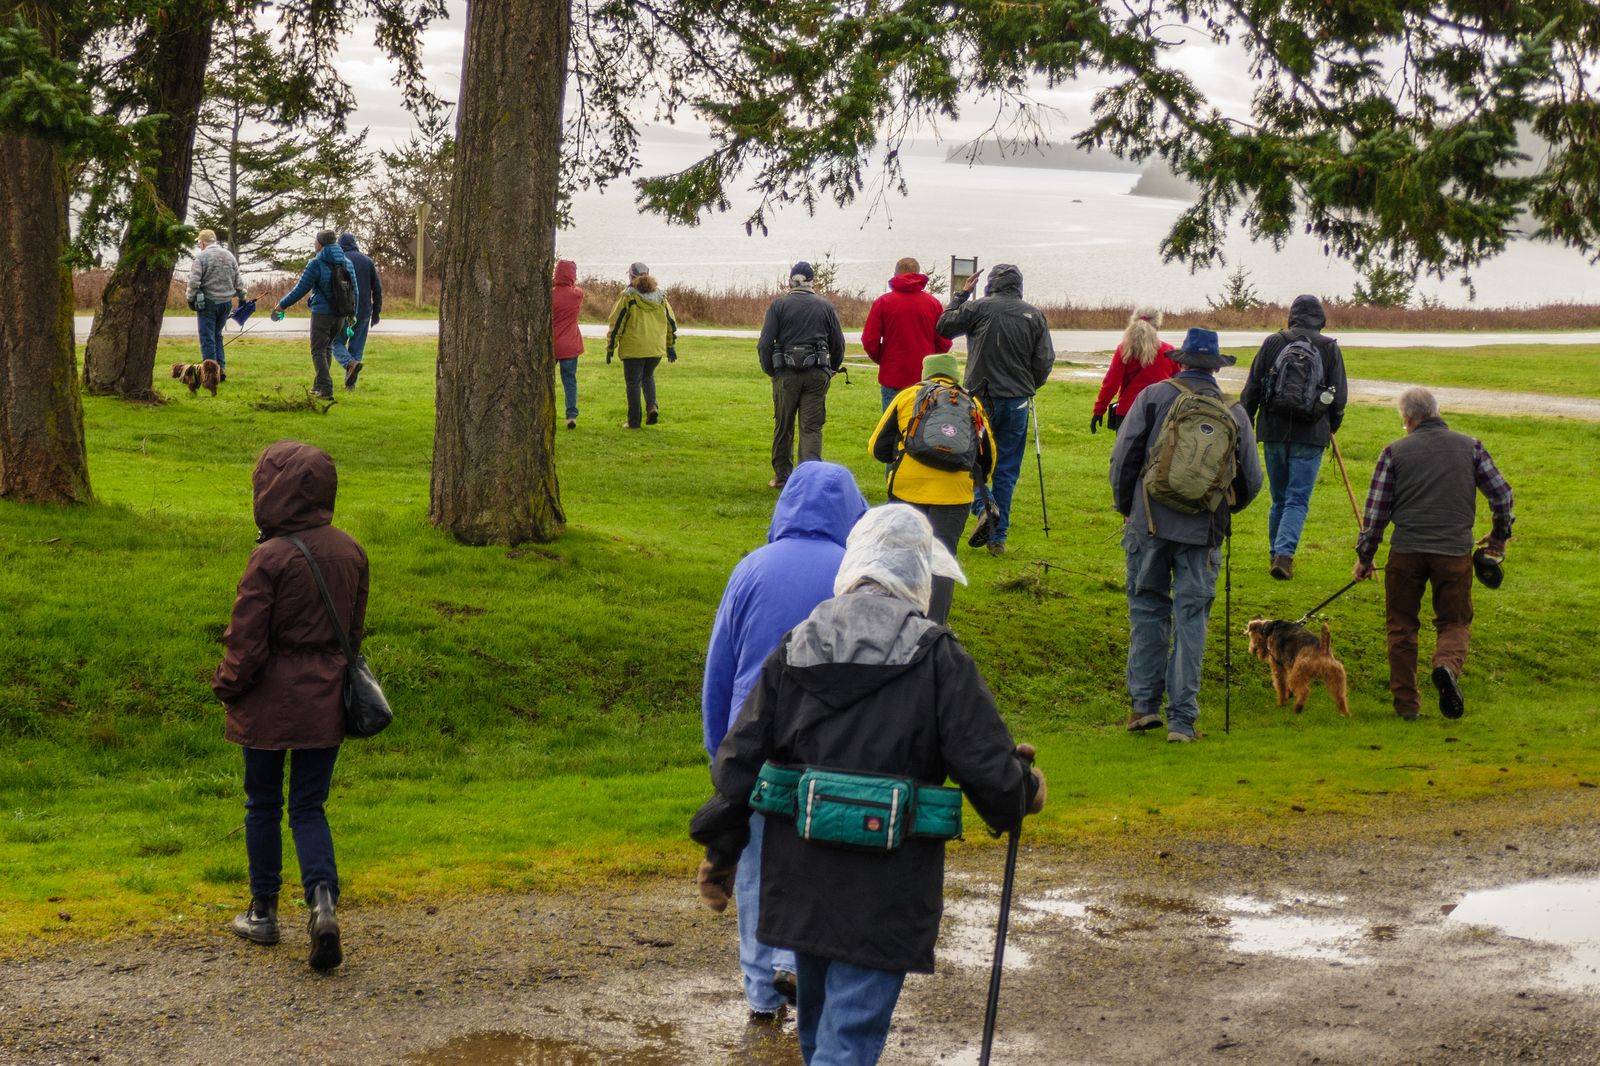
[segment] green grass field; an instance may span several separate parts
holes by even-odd
[[[1361,348],[1359,334],[1351,334],[1342,348],[1349,378],[1527,393],[1600,398],[1600,351],[1588,346],[1539,344],[1485,345],[1460,348]],[[1247,368],[1257,349],[1227,349],[1239,359],[1239,366]]]
[[[248,404],[276,385],[295,392],[311,378],[303,344],[245,340],[230,348],[230,379],[216,400],[159,380],[171,403],[157,409],[86,400],[92,479],[101,504],[75,509],[0,507],[0,870],[0,953],[67,936],[107,936],[217,922],[245,895],[239,759],[208,686],[236,581],[253,543],[248,472],[264,444],[291,436],[328,448],[342,472],[337,522],[364,542],[373,563],[367,651],[399,714],[391,731],[345,747],[330,808],[348,900],[361,902],[689,873],[696,858],[685,824],[708,790],[697,705],[703,650],[724,578],[743,552],[763,542],[774,494],[766,488],[771,396],[746,342],[684,338],[678,363],[660,370],[661,426],[625,433],[621,367],[583,357],[580,429],[558,432],[558,464],[570,531],[553,545],[462,548],[425,524],[434,373],[431,343],[374,343],[360,387],[325,414],[254,412]],[[951,623],[984,671],[1019,739],[1035,741],[1053,789],[1035,838],[1095,848],[1195,836],[1250,840],[1337,837],[1370,817],[1520,790],[1567,788],[1600,775],[1595,549],[1600,546],[1600,425],[1467,416],[1451,424],[1484,437],[1517,491],[1518,530],[1503,590],[1480,593],[1464,721],[1399,724],[1387,706],[1380,588],[1358,588],[1330,608],[1335,647],[1350,671],[1354,719],[1340,721],[1319,689],[1302,717],[1273,706],[1266,671],[1236,638],[1231,735],[1223,730],[1222,598],[1217,601],[1198,746],[1181,747],[1123,733],[1121,556],[1105,476],[1111,436],[1086,434],[1092,387],[1051,384],[1040,397],[1051,535],[1044,537],[1033,458],[1026,460],[1008,557],[962,552],[972,584],[958,591]],[[1266,578],[1265,497],[1240,518],[1234,549],[1234,631],[1254,614],[1295,617],[1348,580],[1355,522],[1331,461],[1318,488],[1293,584]],[[875,381],[860,374],[832,392],[825,453],[853,467],[871,499],[882,501],[881,471],[863,449],[880,407]],[[1353,407],[1341,438],[1358,489],[1398,422],[1389,408]],[[188,343],[165,345],[160,363],[194,356]]]

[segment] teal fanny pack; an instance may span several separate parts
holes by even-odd
[[[753,810],[794,822],[801,837],[809,841],[874,851],[894,850],[908,837],[947,840],[961,836],[962,794],[959,789],[917,784],[909,779],[876,774],[782,767],[769,762],[762,767],[749,801]]]

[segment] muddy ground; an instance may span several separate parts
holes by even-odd
[[[1023,849],[995,1058],[997,1063],[1597,1063],[1600,1055],[1600,951],[1571,951],[1449,916],[1470,891],[1535,879],[1595,879],[1600,857],[1597,792],[1517,798],[1371,826],[1333,847],[1324,828],[1275,846],[1188,842],[1124,848],[1091,857],[1071,849]],[[74,946],[0,965],[0,1063],[297,1063],[540,1064],[799,1064],[792,1027],[748,1024],[737,982],[734,919],[702,910],[689,883],[629,883],[567,896],[523,896],[344,910],[347,964],[326,978],[306,970],[304,927],[291,919],[277,948],[250,946],[218,927],[204,935]],[[938,973],[908,980],[884,1063],[975,1063],[1003,851],[956,844],[950,851],[949,899]]]

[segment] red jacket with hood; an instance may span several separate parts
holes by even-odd
[[[577,276],[575,261],[561,259],[556,264],[552,294],[553,332],[554,357],[557,361],[575,358],[584,351],[584,342],[579,328],[578,321],[584,297],[584,290],[575,284]]]
[[[338,479],[332,459],[325,451],[296,441],[281,441],[265,449],[253,473],[254,514],[262,542],[250,557],[238,587],[230,623],[222,637],[226,654],[215,672],[211,687],[227,706],[226,739],[245,747],[277,751],[337,747],[344,738],[343,691],[346,660],[305,557],[283,534],[297,533],[315,558],[352,644],[360,651],[368,592],[368,561],[362,546],[349,535],[331,525]]]
[[[950,351],[953,341],[936,335],[935,327],[943,311],[943,306],[937,298],[925,290],[929,278],[920,272],[895,275],[889,282],[891,291],[878,297],[871,306],[861,337],[862,343],[869,357],[880,366],[878,376],[879,384],[901,390],[922,381],[922,361],[925,356]]]
[[[1134,400],[1145,387],[1171,377],[1182,368],[1168,356],[1175,346],[1163,341],[1159,346],[1157,355],[1147,367],[1124,358],[1121,345],[1116,348],[1093,408],[1094,416],[1103,415],[1116,399],[1115,412],[1124,418],[1131,410]]]

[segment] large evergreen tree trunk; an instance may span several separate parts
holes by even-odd
[[[448,232],[457,236],[445,247],[430,520],[472,545],[552,539],[564,524],[554,464],[555,411],[551,325],[551,278],[562,133],[562,105],[570,29],[568,0],[472,0],[469,6]]]
[[[165,230],[186,219],[191,179],[193,149],[212,38],[212,4],[207,0],[195,0],[176,6],[169,29],[151,32],[148,57],[138,61],[150,70],[150,94],[144,105],[149,112],[169,116],[160,125],[152,178],[135,189],[130,221],[92,326],[85,351],[84,382],[90,394],[113,394],[129,400],[152,401],[159,395],[152,389],[155,354],[177,255]]]
[[[71,276],[63,258],[68,232],[68,189],[57,147],[44,141],[0,134],[0,498],[29,502],[64,503],[88,502],[91,497],[83,430],[83,412],[77,384]]]

